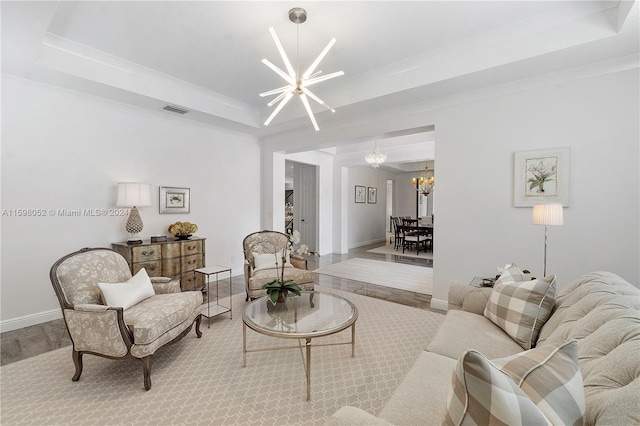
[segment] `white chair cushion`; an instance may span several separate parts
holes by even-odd
[[[276,267],[281,267],[280,263],[282,262],[280,254],[268,253],[263,253],[263,254],[252,252],[252,256],[254,260],[254,271],[258,271],[266,269],[276,269]],[[287,251],[286,258],[286,262],[284,267],[292,267],[289,254]],[[278,262],[278,265],[275,263]]]
[[[98,283],[106,305],[110,307],[121,307],[125,310],[138,303],[146,299],[155,295],[153,285],[144,267],[136,275],[124,283]]]

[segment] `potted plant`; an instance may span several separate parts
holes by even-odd
[[[189,222],[179,222],[179,221],[172,224],[168,227],[168,230],[171,234],[175,235],[176,239],[181,240],[188,239],[192,234],[198,230],[197,225]]]
[[[311,255],[315,253],[309,251],[308,246],[303,244],[297,248],[293,248],[300,242],[300,233],[296,229],[289,237],[287,241],[282,246],[278,246],[274,243],[266,241],[261,241],[254,244],[249,248],[253,251],[256,250],[268,253],[273,253],[276,267],[276,278],[272,281],[261,287],[266,290],[268,299],[274,304],[284,302],[289,292],[299,296],[301,295],[301,288],[292,280],[285,280],[284,275],[287,259],[290,253],[296,253],[302,255]]]

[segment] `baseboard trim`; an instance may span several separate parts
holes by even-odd
[[[21,317],[0,321],[0,332],[6,332],[51,321],[62,318],[62,314],[59,308],[53,310],[47,311]]]
[[[373,240],[363,241],[355,244],[348,248],[350,249],[357,248],[365,246],[376,243],[386,243],[386,238],[378,238]]]
[[[448,310],[448,300],[432,299],[430,304],[430,308],[433,309],[437,310],[446,311]]]

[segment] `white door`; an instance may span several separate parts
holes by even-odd
[[[307,244],[310,251],[317,251],[317,215],[316,166],[305,165],[301,165],[298,176],[299,176],[298,183],[300,184],[295,187],[295,192],[298,196],[298,203],[300,207],[297,210],[296,214],[299,218],[299,228],[301,235],[301,244]]]

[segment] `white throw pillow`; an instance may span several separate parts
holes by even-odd
[[[106,305],[110,307],[121,307],[125,310],[138,303],[150,297],[156,295],[152,283],[144,267],[139,272],[125,283],[98,283]]]
[[[282,262],[280,254],[276,255],[272,253],[267,253],[261,254],[252,252],[252,256],[254,260],[254,271],[257,271],[265,269],[276,269],[276,260],[278,263],[278,267],[281,267],[280,263]],[[286,255],[286,260],[285,267],[292,267],[290,261],[290,257],[288,252]]]

